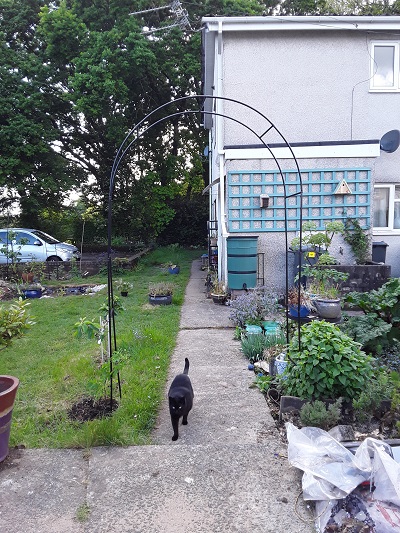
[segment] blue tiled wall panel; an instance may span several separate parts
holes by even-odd
[[[285,226],[285,205],[283,179],[286,185],[286,203],[288,226],[288,231],[299,231],[300,201],[300,180],[296,171],[285,171],[281,174],[277,171],[256,172],[252,171],[233,171],[228,173],[228,215],[229,231],[233,233],[254,232],[266,232],[283,231]],[[370,206],[371,198],[370,169],[360,168],[352,169],[317,169],[301,171],[303,212],[303,221],[312,220],[316,222],[319,229],[323,229],[325,222],[332,220],[343,220],[348,217],[357,218],[364,229],[370,226]],[[343,178],[349,186],[351,194],[333,194]],[[267,194],[270,198],[268,208],[260,208],[260,194]]]

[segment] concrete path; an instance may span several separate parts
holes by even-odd
[[[11,457],[0,468],[0,533],[216,533],[220,532],[261,533],[306,533],[314,531],[310,516],[300,498],[296,507],[296,501],[301,489],[301,473],[290,466],[286,458],[286,447],[282,445],[262,394],[258,390],[249,388],[255,375],[247,370],[247,362],[240,352],[240,343],[233,340],[233,329],[228,318],[229,307],[216,305],[205,297],[204,274],[200,269],[200,261],[194,261],[182,311],[180,331],[171,363],[166,395],[170,382],[176,373],[182,372],[185,356],[190,360],[190,375],[195,393],[194,406],[187,426],[180,426],[180,438],[173,443],[167,398],[162,406],[153,438],[154,445],[123,448],[95,448],[88,454],[78,450],[29,450],[13,451]],[[77,520],[78,515],[86,518],[82,521]]]

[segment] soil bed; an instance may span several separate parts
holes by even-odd
[[[366,437],[371,437],[379,440],[396,439],[400,436],[396,427],[396,423],[399,419],[399,413],[390,411],[385,412],[379,417],[373,417],[370,421],[365,423],[355,420],[353,413],[347,410],[343,410],[342,418],[338,421],[338,425],[348,425],[352,426],[355,436],[355,440],[362,442]],[[281,419],[279,419],[280,407],[279,401],[265,393],[265,398],[269,408],[272,417],[278,430],[282,441],[287,444],[286,430],[285,423],[290,422],[300,429],[302,426],[299,411],[295,411],[283,413]]]
[[[83,422],[101,418],[111,416],[113,411],[117,410],[119,403],[114,399],[111,407],[109,398],[102,398],[97,400],[93,398],[90,397],[84,398],[72,406],[72,408],[67,412],[70,419]]]

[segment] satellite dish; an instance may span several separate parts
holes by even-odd
[[[400,142],[400,130],[391,130],[382,136],[380,143],[380,149],[387,153],[392,153],[396,151],[399,146]]]

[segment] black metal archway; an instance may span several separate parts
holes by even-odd
[[[282,181],[284,192],[284,220],[285,242],[285,273],[286,307],[289,284],[288,253],[288,236],[287,203],[288,199],[295,196],[299,196],[299,221],[300,243],[302,239],[302,179],[300,169],[292,148],[284,136],[272,122],[262,113],[250,105],[235,99],[208,95],[193,95],[175,99],[156,108],[140,121],[130,130],[121,144],[114,159],[110,175],[110,182],[108,202],[108,236],[107,257],[108,279],[108,317],[109,321],[108,336],[110,379],[110,400],[112,406],[113,400],[113,352],[117,350],[117,344],[115,322],[113,284],[112,286],[112,265],[111,248],[112,226],[112,204],[115,181],[117,172],[122,160],[131,147],[152,128],[175,117],[181,117],[187,115],[198,115],[201,119],[208,115],[221,117],[232,121],[244,127],[254,135],[270,153],[276,165]],[[275,132],[280,138],[284,146],[288,148],[293,159],[298,179],[299,189],[288,195],[287,185],[283,171],[279,162],[265,138],[269,132]],[[264,125],[261,134],[236,117],[214,111],[205,111],[204,106],[206,101],[211,99],[213,105],[218,101],[230,102],[239,106],[243,107],[261,117]],[[169,108],[185,102],[193,102],[199,106],[195,109],[177,110],[167,113]],[[119,392],[121,397],[121,387],[119,375],[117,373]],[[286,311],[286,323],[288,336],[288,315]],[[298,321],[298,330],[300,339],[300,321]],[[299,275],[301,278],[301,260],[299,267]],[[300,294],[301,285],[299,282],[298,289]],[[167,110],[160,118],[159,114]]]

